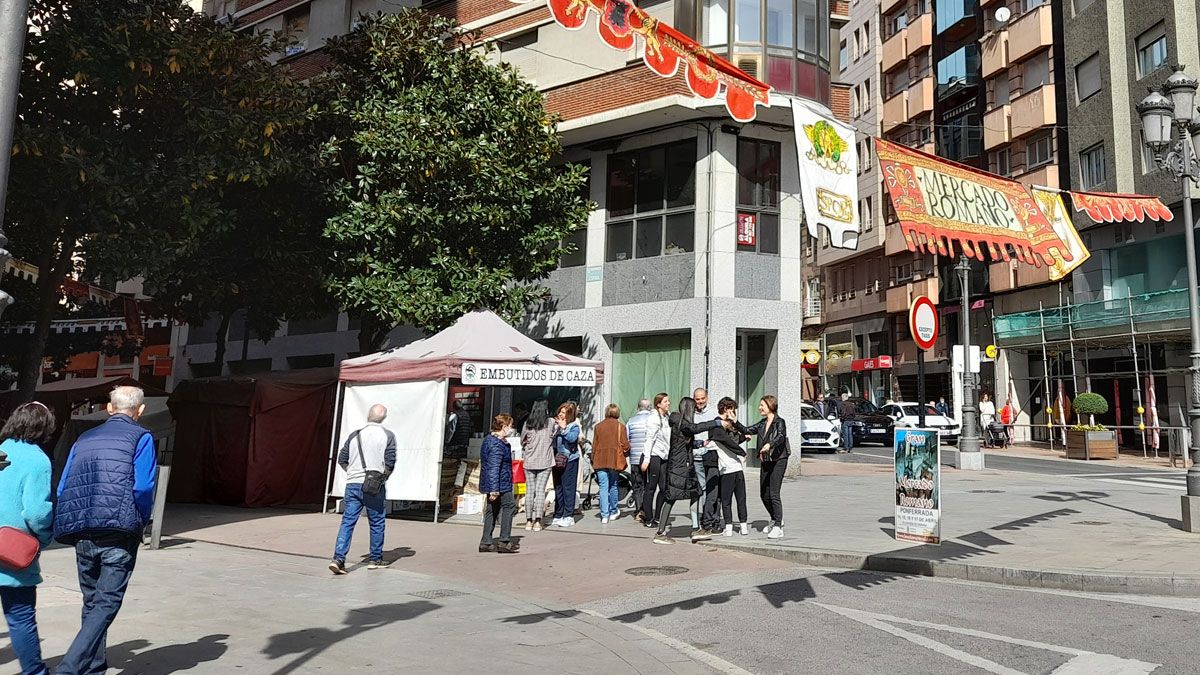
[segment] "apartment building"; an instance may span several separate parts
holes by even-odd
[[[451,16],[499,46],[498,58],[510,63],[545,93],[548,108],[560,116],[566,160],[590,166],[589,197],[597,204],[585,228],[571,238],[577,248],[545,282],[553,298],[529,317],[526,332],[560,349],[603,360],[608,368],[604,387],[585,400],[595,417],[610,400],[629,410],[638,398],[665,390],[676,396],[706,384],[716,395],[736,395],[746,410],[764,393],[778,393],[784,415],[796,414],[801,391],[801,328],[805,315],[806,274],[814,276],[815,247],[805,248],[795,146],[788,97],[799,96],[820,105],[840,107],[830,91],[831,41],[836,25],[848,17],[846,4],[819,0],[648,0],[636,4],[774,87],[770,108],[760,108],[755,123],[734,124],[720,102],[694,98],[681,77],[664,79],[645,68],[636,49],[616,52],[597,37],[594,15],[585,30],[568,32],[554,23],[544,2],[349,0],[240,0],[210,3],[208,10],[244,29],[289,29],[299,40],[298,46],[281,60],[304,74],[324,68],[323,41],[348,30],[361,12],[394,11],[400,5],[416,5]],[[236,332],[229,343],[230,371],[331,364],[355,353],[353,325],[343,316],[286,327],[282,335],[264,344]],[[177,378],[204,374],[215,350],[211,328],[203,325],[178,334]],[[738,219],[752,219],[756,235],[750,244],[737,238]]]

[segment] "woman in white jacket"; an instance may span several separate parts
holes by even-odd
[[[646,439],[640,469],[645,475],[645,483],[642,506],[643,523],[646,528],[658,526],[658,511],[663,501],[662,491],[665,487],[665,471],[670,448],[671,430],[669,422],[671,402],[667,393],[661,393],[655,396],[653,414],[646,424]]]

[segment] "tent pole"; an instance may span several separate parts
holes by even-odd
[[[328,504],[331,493],[331,482],[337,444],[340,434],[343,400],[343,393],[345,384],[339,381],[335,397],[335,416],[332,436],[330,443],[330,451],[327,463],[327,473],[324,485],[324,494],[322,506],[322,514],[328,513]]]

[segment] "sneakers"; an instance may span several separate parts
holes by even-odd
[[[496,552],[497,548],[494,543],[490,544],[483,544],[481,543],[478,549],[480,553],[492,553]]]
[[[750,533],[750,529],[748,523],[740,523],[740,534],[747,537]]]
[[[519,544],[514,542],[501,542],[495,547],[496,552],[503,554],[508,554],[517,553],[519,550]]]
[[[774,526],[767,535],[767,539],[779,539],[784,536],[784,532],[783,528],[779,526]]]
[[[380,560],[372,560],[368,562],[367,570],[373,570],[380,569],[385,567],[384,561]]]
[[[612,522],[617,520],[620,516],[620,513],[621,512],[617,511],[612,514],[608,517],[609,522]]]
[[[732,524],[727,524],[724,529],[723,536],[727,537],[731,537],[733,534],[733,529],[734,529]]]
[[[652,541],[654,544],[669,545],[674,544],[675,540],[669,536],[665,534],[656,534]]]
[[[532,529],[536,532],[544,530],[543,529],[542,521],[539,519],[534,521]]]
[[[707,540],[711,538],[711,533],[705,529],[698,529],[692,532],[691,537],[692,542]]]
[[[573,526],[575,522],[573,517],[568,517],[554,520],[554,525],[561,528],[565,528]]]
[[[602,524],[608,524],[610,519],[606,516],[603,516],[601,520]]]
[[[769,534],[774,527],[774,523],[765,524],[761,530],[762,534]]]
[[[345,575],[347,572],[343,561],[333,560],[328,564],[328,569],[335,575]]]
[[[532,520],[527,520],[525,526],[525,530],[528,531],[532,531],[534,526]]]

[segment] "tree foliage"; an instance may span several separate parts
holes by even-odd
[[[1088,392],[1084,392],[1077,395],[1074,400],[1073,407],[1075,414],[1080,415],[1098,415],[1107,413],[1109,409],[1108,403],[1102,395]]]
[[[307,246],[295,246],[305,231],[288,229],[304,219],[276,220],[278,204],[264,198],[275,181],[301,181],[303,174],[287,144],[304,133],[309,108],[304,89],[283,69],[273,67],[266,58],[282,46],[274,36],[233,32],[176,0],[33,0],[21,85],[8,209],[13,252],[39,266],[36,330],[21,368],[21,392],[32,396],[61,281],[86,265],[88,274],[120,278],[143,276],[172,312],[196,321],[210,313],[249,308],[251,324],[268,334],[288,312],[304,310],[287,300],[302,297],[321,280],[314,263],[319,230],[309,225]]]
[[[378,347],[389,329],[401,323],[437,331],[467,311],[487,307],[515,318],[543,291],[531,284],[554,269],[563,250],[562,238],[585,222],[589,208],[580,190],[586,179],[583,167],[554,165],[562,150],[553,119],[545,111],[541,95],[510,66],[489,61],[489,54],[451,20],[418,10],[369,17],[348,35],[326,44],[333,75],[321,82],[319,129],[327,140],[322,153],[332,214],[323,230],[331,252],[330,291],[361,320],[360,345],[364,351]]]

